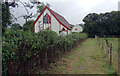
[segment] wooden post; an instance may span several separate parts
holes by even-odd
[[[103,41],[101,41],[102,47],[102,51],[103,49]]]
[[[97,36],[95,34],[95,39],[97,39]]]
[[[98,38],[99,45],[100,47],[100,38]]]
[[[110,49],[110,65],[112,65],[112,44],[111,42]]]
[[[109,48],[109,44],[107,39],[106,38],[106,43]]]

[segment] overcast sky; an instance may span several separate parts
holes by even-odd
[[[75,24],[73,25],[83,23],[82,20],[87,14],[92,13],[99,13],[97,14],[102,13],[114,11],[117,11],[118,9],[118,3],[120,0],[39,0],[42,1],[49,3],[51,6],[49,7],[64,17],[70,24]],[[12,12],[17,13],[16,16],[21,15],[26,13],[26,12],[23,7],[21,8],[20,6],[19,8],[12,10]],[[19,23],[22,25],[24,23],[23,19],[19,19]],[[36,9],[31,9],[33,10],[29,10],[32,11],[34,14],[36,11]],[[20,0],[23,1],[25,0]]]

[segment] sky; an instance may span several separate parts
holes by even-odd
[[[118,3],[120,0],[40,0],[38,1],[48,3],[50,4],[50,8],[56,12],[64,17],[69,23],[74,25],[79,24],[84,22],[82,21],[84,17],[88,15],[90,13],[102,13],[114,11],[118,11]],[[16,15],[16,16],[26,14],[26,12],[23,6],[20,7],[15,9],[10,10]],[[25,19],[19,19],[17,22],[22,25],[23,25],[25,21],[23,20]],[[28,10],[35,14],[36,12],[36,8],[32,8],[34,9]],[[34,20],[37,18],[33,18]],[[23,1],[24,3],[24,0],[20,0]],[[38,13],[37,15],[39,15]],[[27,3],[27,0],[26,1]]]

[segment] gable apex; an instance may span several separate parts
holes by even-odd
[[[45,7],[43,10],[34,22],[33,25],[34,27],[35,24],[41,16],[46,9],[48,9],[48,10],[55,18],[58,22],[66,28],[69,29],[71,29],[70,25],[65,18],[60,15],[59,14],[55,12],[51,9],[46,6]]]

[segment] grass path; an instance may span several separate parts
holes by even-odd
[[[62,57],[59,61],[58,60],[56,64],[54,64],[56,63],[52,64],[52,66],[54,68],[50,69],[51,70],[47,73],[62,74],[100,74],[113,73],[113,72],[112,68],[110,71],[108,68],[108,63],[107,65],[105,56],[102,51],[98,45],[96,40],[91,38],[87,39],[87,40],[83,42],[75,48],[68,54],[65,55],[65,57]]]

